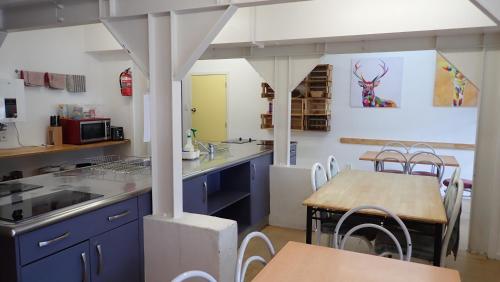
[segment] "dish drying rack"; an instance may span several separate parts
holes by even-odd
[[[104,156],[99,156],[86,159],[93,165],[89,167],[92,171],[103,172],[112,172],[122,174],[144,174],[149,172],[151,166],[151,162],[150,158],[131,157],[121,160],[119,156],[115,155],[108,155]]]

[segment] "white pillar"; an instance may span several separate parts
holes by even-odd
[[[150,82],[151,108],[151,139],[153,186],[153,213],[170,217],[179,217],[182,213],[182,157],[181,153],[182,147],[181,141],[182,139],[181,94],[180,81],[173,80],[172,61],[173,51],[171,47],[172,40],[175,40],[175,17],[164,14],[156,15],[149,14],[148,18],[149,50]]]
[[[498,47],[500,43],[500,36],[485,36],[485,46],[491,45],[496,47],[485,47],[483,77],[481,91],[475,161],[473,190],[471,208],[471,213],[469,247],[470,251],[474,253],[485,254],[490,258],[500,259],[500,191],[499,187],[500,181],[500,157],[498,153],[500,149],[500,110],[500,81],[497,76],[500,71],[500,51]]]

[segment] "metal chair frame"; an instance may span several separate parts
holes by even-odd
[[[325,169],[321,163],[314,163],[311,169],[311,183],[313,192],[315,192],[323,185],[327,182],[328,182],[327,170]],[[312,223],[314,223],[313,229],[315,232],[317,239],[317,244],[320,245],[321,231],[321,222],[320,220],[316,220]],[[320,177],[321,175],[321,183],[317,183],[316,178],[317,180],[318,173]]]
[[[203,271],[195,270],[191,270],[193,271],[187,271],[178,275],[178,276],[174,278],[171,282],[181,282],[191,278],[203,278],[208,281],[211,282],[217,282],[217,281],[214,277],[207,273]]]
[[[238,254],[237,266],[236,271],[235,282],[244,282],[244,280],[248,267],[251,263],[256,261],[266,265],[267,263],[263,257],[259,256],[250,256],[244,263],[243,260],[244,254],[249,243],[253,238],[259,238],[263,240],[266,244],[272,258],[275,254],[275,250],[270,239],[266,235],[261,232],[252,232],[247,235],[243,240],[239,249]]]
[[[410,261],[411,257],[412,249],[412,245],[411,238],[409,234],[408,230],[402,220],[396,215],[390,211],[384,208],[376,206],[370,205],[363,205],[350,210],[342,216],[337,225],[334,232],[334,244],[335,248],[340,249],[344,249],[346,241],[353,233],[361,229],[366,228],[374,228],[387,234],[394,242],[397,248],[399,255],[400,260]],[[377,210],[383,212],[393,218],[400,226],[405,236],[406,240],[406,258],[402,251],[401,245],[398,241],[396,237],[388,230],[384,227],[376,224],[368,223],[361,224],[352,228],[345,234],[341,240],[339,240],[339,233],[341,226],[346,219],[353,214],[361,210],[365,210],[368,209]]]
[[[422,151],[422,147],[423,148],[429,149],[432,153],[436,154],[436,152],[434,148],[430,145],[426,143],[420,142],[412,144],[409,148],[408,151],[410,153],[415,149],[420,149],[416,151]]]
[[[330,180],[340,172],[340,168],[336,159],[333,155],[330,155],[327,160],[327,179]]]
[[[380,151],[387,150],[385,149],[397,150],[393,148],[396,147],[401,147],[403,148],[405,153],[408,153],[409,151],[409,147],[400,142],[389,142],[385,144],[384,144]],[[398,149],[397,151],[399,151]]]
[[[462,199],[464,190],[464,185],[462,180],[458,176],[458,180],[456,177],[452,185],[451,183],[447,190],[456,189],[456,193],[453,200],[448,198],[454,193],[449,191],[445,196],[445,207],[450,204],[453,204],[453,208],[450,216],[447,213],[448,222],[443,240],[441,253],[440,256],[440,266],[443,266],[445,259],[447,255],[447,251],[448,247],[454,227],[458,218],[458,215],[460,211],[462,203]],[[458,175],[461,174],[459,170]]]
[[[407,173],[408,165],[408,160],[404,154],[397,150],[393,149],[384,149],[379,152],[376,156],[374,162],[374,170],[377,172],[382,172],[385,170],[384,166],[384,162],[387,161],[395,161],[396,163],[400,163],[402,167],[402,173]],[[394,153],[399,154],[402,158],[404,162],[402,162],[398,159],[393,157],[384,157],[382,156],[386,153]]]
[[[440,183],[441,183],[444,173],[445,169],[445,165],[444,161],[441,157],[434,153],[425,151],[419,151],[412,155],[408,160],[409,167],[408,172],[408,174],[413,174],[416,165],[431,165],[431,173],[436,174],[437,177]],[[432,161],[414,161],[415,158],[422,155],[430,155],[436,158],[436,162]]]

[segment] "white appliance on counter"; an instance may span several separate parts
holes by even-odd
[[[23,121],[25,118],[25,99],[24,84],[24,80],[20,79],[0,79],[0,123],[5,123]]]

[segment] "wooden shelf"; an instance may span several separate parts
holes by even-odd
[[[131,143],[129,139],[121,141],[107,141],[89,144],[81,145],[76,145],[64,144],[60,146],[49,145],[47,146],[31,146],[15,148],[7,149],[0,149],[0,158],[10,158],[30,156],[56,153],[76,151],[88,149],[100,148],[119,145]]]
[[[232,190],[222,190],[208,196],[208,215],[212,215],[225,208],[251,195],[249,192],[245,192]]]

